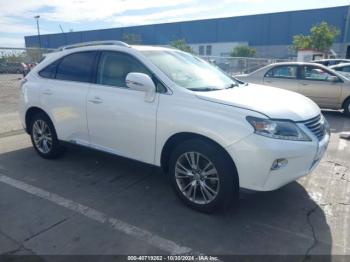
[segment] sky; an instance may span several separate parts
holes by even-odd
[[[62,28],[64,32],[107,28],[131,26],[149,24],[182,21],[211,18],[247,15],[284,11],[310,9],[346,5],[350,4],[350,0],[229,0],[111,0],[0,0],[0,47],[24,47],[24,36],[33,35],[37,34],[36,22],[33,16],[40,15],[40,30],[41,34],[60,33]]]

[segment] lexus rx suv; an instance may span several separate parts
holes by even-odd
[[[329,131],[327,122],[314,102],[300,94],[271,87],[243,83],[232,79],[213,66],[193,55],[172,48],[144,46],[129,46],[123,42],[88,43],[64,47],[49,55],[26,76],[21,85],[20,113],[23,126],[31,138],[34,148],[41,157],[48,159],[59,157],[64,151],[67,142],[99,150],[161,167],[168,176],[177,195],[192,208],[205,212],[212,212],[224,208],[238,200],[240,188],[261,191],[274,190],[309,173],[316,167],[326,150],[329,140]]]

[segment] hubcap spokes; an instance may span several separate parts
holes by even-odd
[[[217,195],[219,191],[219,187],[220,183],[218,173],[214,165],[208,158],[201,154],[197,152],[186,152],[179,157],[176,163],[175,168],[175,176],[177,184],[179,188],[185,197],[191,201],[197,204],[207,204],[213,201]]]
[[[51,152],[50,151],[52,147],[52,135],[50,130],[47,124],[42,120],[38,120],[34,122],[33,129],[33,139],[36,147],[40,152],[45,154],[49,152]]]

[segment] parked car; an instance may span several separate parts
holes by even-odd
[[[342,63],[340,64],[335,65],[328,67],[331,68],[333,70],[334,70],[348,78],[350,77],[350,63]]]
[[[311,62],[321,64],[328,67],[329,66],[336,65],[340,63],[349,63],[350,61],[349,59],[323,59],[319,60],[315,60]]]
[[[25,77],[21,86],[20,109],[21,121],[31,138],[34,148],[42,158],[56,158],[62,154],[67,143],[84,146],[161,167],[169,175],[176,194],[188,205],[200,211],[209,212],[225,207],[238,200],[239,188],[263,191],[274,190],[309,173],[316,167],[326,150],[329,140],[329,128],[317,105],[309,99],[296,93],[264,86],[240,84],[227,76],[218,69],[197,57],[181,51],[162,47],[140,46],[130,46],[121,42],[105,42],[64,47],[61,51],[50,54]]]
[[[249,74],[235,76],[240,80],[248,82],[276,87],[299,93],[308,97],[318,104],[321,108],[336,109],[336,110],[343,109],[345,114],[350,115],[350,80],[337,72],[320,64],[297,62],[285,62],[279,63],[271,64]]]
[[[29,70],[26,64],[25,63],[15,62],[2,62],[4,63],[0,63],[0,73],[13,74],[26,74]]]

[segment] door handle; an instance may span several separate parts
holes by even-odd
[[[54,93],[49,89],[47,89],[43,91],[42,94],[47,95],[51,95]]]
[[[98,97],[94,97],[94,98],[89,100],[89,102],[96,104],[100,104],[104,101],[102,99]]]
[[[305,86],[309,85],[306,83],[301,83],[301,85]]]

